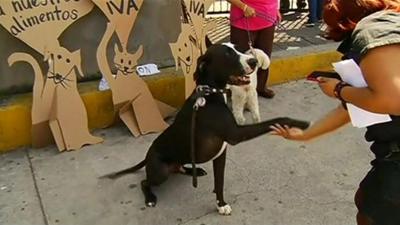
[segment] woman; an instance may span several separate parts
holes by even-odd
[[[328,36],[335,41],[341,41],[350,36],[349,55],[359,55],[359,65],[368,86],[364,88],[352,87],[336,79],[320,78],[319,86],[326,95],[339,99],[344,103],[350,103],[371,112],[390,114],[393,121],[369,126],[365,135],[366,140],[373,142],[371,149],[376,158],[371,162],[372,168],[360,184],[359,188],[355,196],[355,202],[358,209],[357,219],[358,225],[400,225],[400,81],[400,68],[397,63],[400,59],[400,1],[396,0],[328,0],[324,7],[324,19],[328,27]],[[316,137],[334,130],[349,122],[349,116],[345,108],[340,105],[304,132],[297,129],[278,126],[273,127],[275,134],[293,140],[309,140]]]
[[[232,4],[230,12],[231,29],[230,34],[231,42],[237,45],[238,50],[244,52],[250,48],[249,43],[250,41],[253,47],[263,50],[270,58],[271,55],[275,29],[275,25],[281,20],[281,16],[279,12],[279,0],[227,0]],[[265,70],[259,69],[257,75],[257,91],[260,97],[271,98],[276,94],[270,89],[266,88],[266,84],[269,76],[269,69]]]

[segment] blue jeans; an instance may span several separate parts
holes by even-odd
[[[322,19],[322,12],[324,1],[325,0],[308,0],[309,12],[309,21],[307,22],[315,23]]]

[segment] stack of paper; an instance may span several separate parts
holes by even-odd
[[[351,59],[333,63],[334,70],[341,76],[343,81],[355,87],[367,87],[367,84],[364,79],[361,70],[355,61]],[[349,103],[347,103],[348,110],[353,126],[361,128],[362,127],[366,127],[374,124],[386,122],[391,121],[390,115],[386,114],[379,114],[370,112],[362,109]]]

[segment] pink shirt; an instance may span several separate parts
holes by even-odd
[[[278,0],[242,0],[242,2],[255,9],[257,16],[245,19],[243,11],[239,8],[231,4],[230,17],[231,25],[238,28],[246,30],[258,30],[269,27],[273,25],[277,22]]]

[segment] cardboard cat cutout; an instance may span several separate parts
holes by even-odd
[[[188,21],[181,21],[181,31],[176,43],[170,43],[170,47],[175,61],[176,68],[181,67],[185,78],[185,96],[186,98],[190,96],[195,87],[195,83],[193,77],[197,64],[197,58],[206,52],[206,44],[205,40],[207,32],[215,28],[217,23],[205,23],[205,17],[209,8],[214,1],[215,0],[184,0],[185,5],[184,13],[187,13]]]
[[[18,62],[28,62],[33,68],[35,76],[33,90],[32,115],[32,147],[43,147],[55,141],[59,151],[80,149],[84,144],[95,144],[103,141],[103,139],[91,135],[88,128],[87,112],[77,89],[77,76],[83,76],[81,65],[81,57],[80,50],[72,52],[60,46],[58,39],[64,30],[74,22],[91,11],[93,7],[92,2],[81,0],[71,1],[67,0],[53,1],[21,0],[0,1],[0,24],[8,30],[11,34],[24,42],[43,55],[44,59],[48,64],[48,70],[44,75],[37,60],[27,53],[13,53],[8,59],[10,67]]]
[[[109,84],[112,92],[114,108],[117,110],[121,119],[130,130],[135,137],[152,132],[160,132],[166,129],[168,125],[163,118],[168,116],[175,110],[171,107],[154,99],[146,83],[137,75],[136,70],[139,60],[143,54],[143,46],[139,46],[137,50],[133,53],[128,52],[127,47],[128,40],[139,10],[142,6],[143,0],[111,0],[109,1],[99,0],[92,1],[101,9],[110,21],[107,25],[105,33],[99,46],[97,52],[97,60],[101,72]],[[116,69],[116,73],[112,73],[110,66],[107,59],[107,47],[114,33],[116,33],[120,42],[121,48],[116,44],[114,46],[114,54],[113,63]]]

